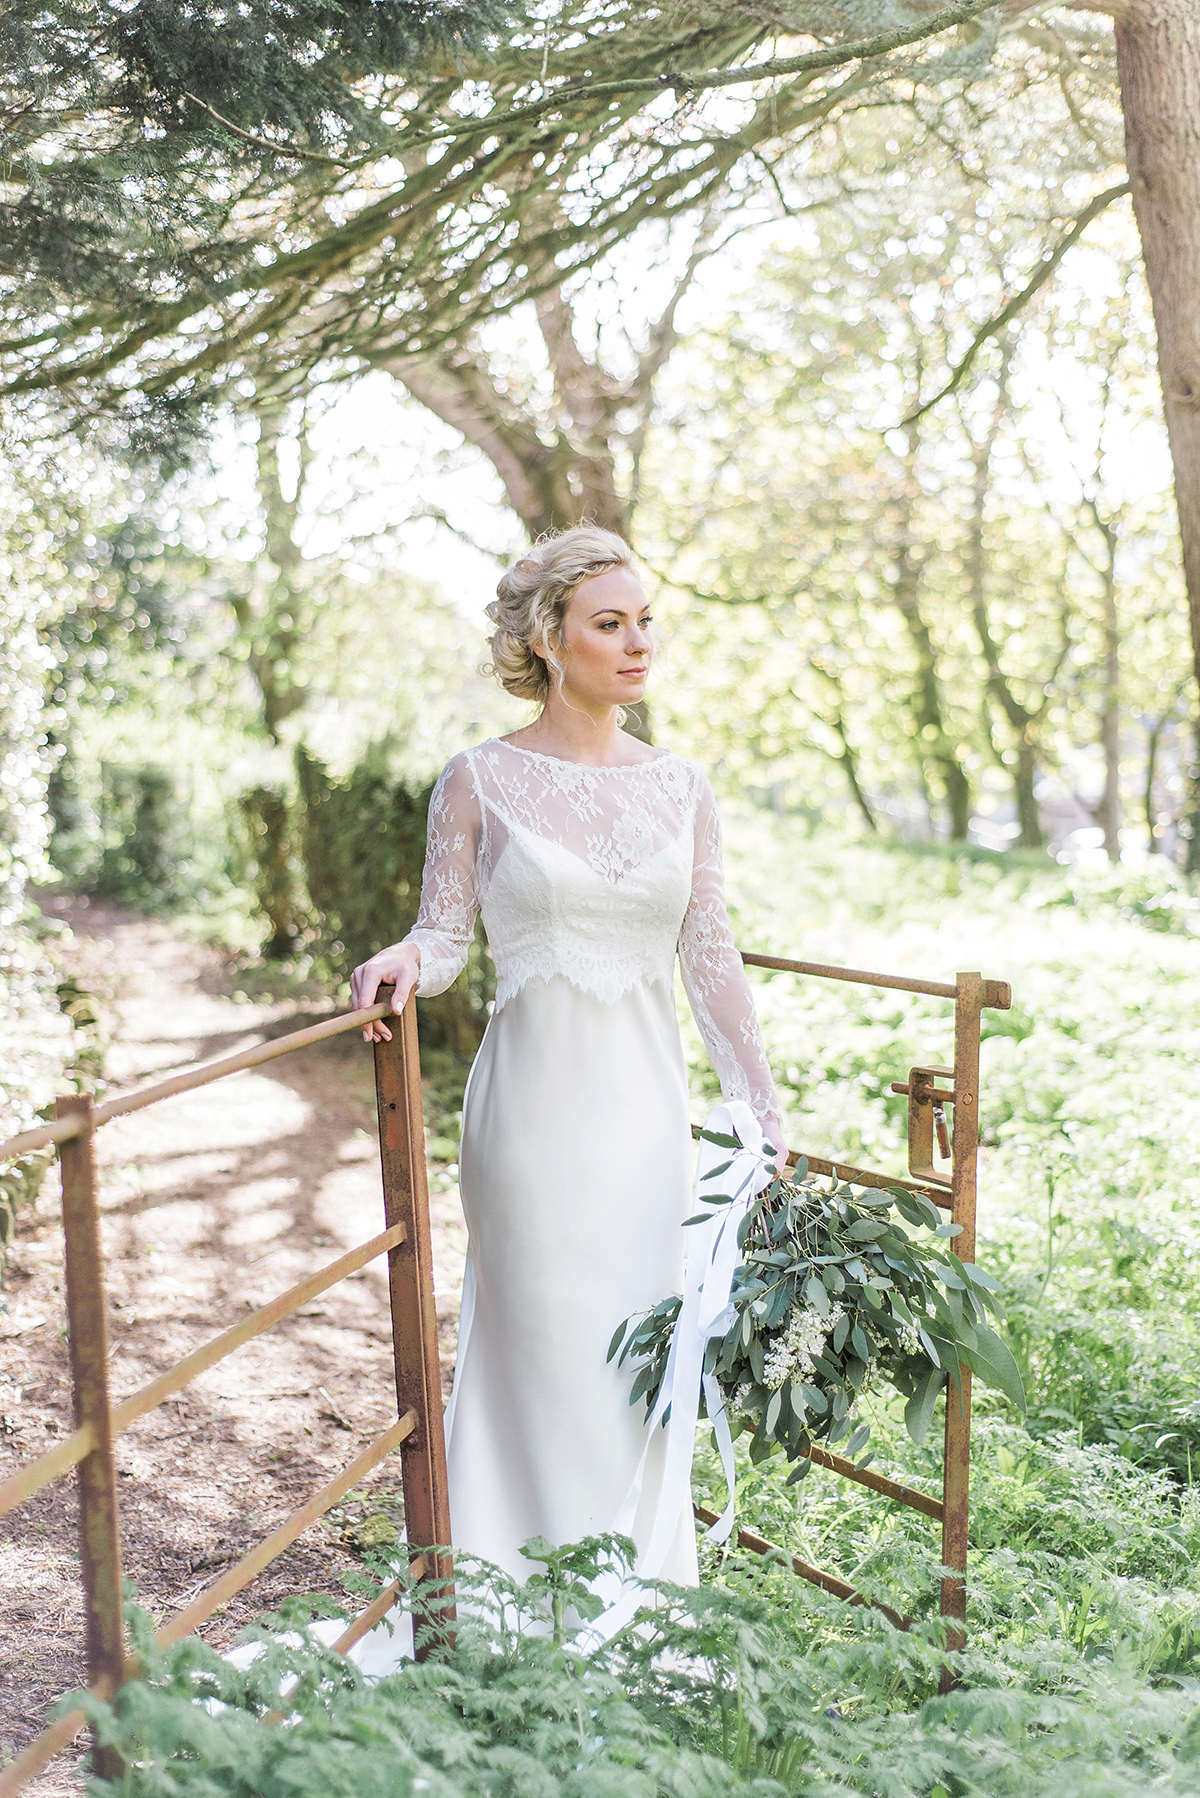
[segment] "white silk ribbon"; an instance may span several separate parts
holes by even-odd
[[[749,1105],[739,1099],[715,1107],[704,1124],[707,1133],[736,1138],[741,1147],[730,1149],[701,1138],[698,1147],[693,1209],[704,1221],[687,1226],[684,1288],[664,1376],[646,1427],[646,1444],[633,1480],[612,1527],[615,1532],[630,1536],[639,1507],[650,1449],[665,1419],[666,1449],[661,1484],[645,1550],[639,1554],[634,1578],[577,1639],[577,1646],[588,1649],[608,1640],[634,1616],[646,1597],[639,1580],[658,1578],[684,1518],[692,1518],[691,1473],[701,1388],[715,1435],[729,1494],[725,1512],[706,1534],[716,1542],[726,1541],[734,1521],[735,1475],[731,1431],[716,1377],[703,1372],[708,1340],[726,1333],[734,1320],[731,1292],[740,1257],[737,1232],[755,1198],[774,1176],[774,1151]]]

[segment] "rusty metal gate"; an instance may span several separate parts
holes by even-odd
[[[0,1142],[0,1161],[57,1144],[61,1163],[68,1331],[76,1429],[70,1437],[0,1485],[0,1515],[11,1511],[52,1481],[77,1466],[89,1689],[105,1699],[139,1670],[124,1648],[114,1438],[228,1355],[371,1261],[387,1253],[397,1408],[396,1419],[362,1454],[157,1632],[163,1647],[185,1638],[259,1574],[390,1452],[400,1450],[411,1581],[424,1581],[418,1658],[451,1630],[454,1614],[450,1534],[415,1004],[409,1002],[389,1042],[374,1045],[385,1230],[295,1285],[113,1407],[108,1386],[107,1306],[100,1246],[94,1148],[94,1131],[112,1119],[355,1029],[390,1012],[386,1000],[99,1104],[81,1095],[59,1099],[55,1121]],[[962,1227],[954,1248],[964,1261],[974,1257],[977,1170],[980,1019],[984,1008],[1008,1009],[1012,996],[1006,983],[960,973],[953,985],[746,953],[747,966],[947,998],[955,1004],[953,1066],[918,1066],[892,1090],[908,1094],[909,1176],[906,1180],[806,1153],[809,1170],[879,1188],[902,1184],[931,1198]],[[942,1608],[951,1648],[961,1645],[965,1619],[970,1433],[970,1371],[962,1368],[962,1404],[946,1404],[943,1492],[940,1499],[914,1490],[813,1446],[812,1461],[942,1523]],[[0,1774],[0,1798],[10,1798],[80,1734],[86,1718],[78,1708],[53,1723]],[[387,1614],[402,1591],[399,1579],[385,1586],[332,1646],[345,1654]],[[794,1557],[797,1573],[852,1603],[867,1602],[851,1585]],[[743,1529],[737,1541],[755,1552],[769,1552],[773,1545]],[[94,1764],[100,1773],[118,1771],[109,1750],[97,1749]],[[948,1142],[944,1107],[953,1106],[953,1142]],[[950,1169],[937,1170],[934,1141]],[[906,1620],[880,1605],[898,1627]]]
[[[388,1454],[400,1449],[410,1579],[427,1581],[420,1622],[446,1630],[453,1620],[449,1520],[415,1005],[410,1000],[389,1042],[375,1043],[375,1065],[385,1230],[295,1285],[188,1356],[114,1408],[109,1397],[106,1295],[101,1254],[94,1151],[95,1130],[111,1119],[345,1033],[390,1012],[386,1000],[94,1106],[88,1096],[59,1099],[56,1121],[0,1143],[0,1160],[57,1143],[61,1163],[68,1331],[76,1429],[69,1438],[0,1485],[0,1514],[10,1511],[69,1469],[77,1466],[89,1687],[105,1699],[139,1670],[125,1649],[121,1591],[121,1559],[113,1444],[117,1435],[237,1349],[377,1257],[387,1254],[397,1402],[395,1420],[363,1453],[156,1633],[163,1647],[185,1638],[260,1573]],[[53,1723],[0,1774],[0,1798],[9,1798],[79,1734],[86,1718],[78,1708]],[[401,1592],[400,1580],[386,1585],[332,1646],[344,1654],[387,1614]],[[93,1763],[101,1774],[118,1772],[110,1751],[99,1749]],[[427,1654],[436,1635],[424,1630],[417,1657]]]
[[[788,1150],[789,1166],[805,1158],[811,1171],[878,1189],[900,1186],[921,1193],[947,1212],[960,1229],[953,1246],[960,1260],[975,1260],[978,1159],[981,1017],[985,1009],[1008,1010],[1012,1003],[1009,983],[961,972],[951,984],[743,952],[747,966],[942,998],[954,1002],[953,1063],[912,1067],[907,1081],[892,1082],[892,1091],[908,1096],[908,1179],[904,1179],[800,1150]],[[940,1608],[947,1625],[947,1646],[953,1650],[963,1646],[966,1602],[971,1416],[971,1371],[960,1365],[961,1402],[952,1401],[947,1388],[944,1434],[943,1490],[940,1498],[905,1486],[814,1445],[807,1452],[809,1460],[941,1523],[943,1575]],[[869,1602],[847,1582],[791,1556],[796,1574],[856,1605]],[[744,1529],[736,1536],[740,1545],[763,1554],[773,1546]],[[907,1621],[886,1605],[876,1605],[899,1628]],[[716,1514],[695,1506],[700,1521],[717,1522]],[[947,1105],[953,1108],[952,1137],[944,1115]],[[948,1671],[943,1677],[944,1690],[952,1679]],[[949,1165],[939,1172],[937,1160]]]

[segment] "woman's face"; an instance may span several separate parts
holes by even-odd
[[[628,567],[616,567],[585,578],[574,592],[568,604],[559,635],[562,650],[563,692],[573,703],[593,708],[634,703],[642,698],[653,653],[649,605],[640,582]]]

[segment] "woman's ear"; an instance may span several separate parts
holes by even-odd
[[[567,652],[561,640],[559,631],[546,631],[546,636],[544,642],[529,641],[528,648],[547,664],[552,665],[552,657],[564,658]]]

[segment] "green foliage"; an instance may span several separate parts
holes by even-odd
[[[49,788],[49,803],[55,827],[50,849],[56,874],[75,891],[114,900],[135,909],[168,912],[199,896],[204,881],[194,860],[194,837],[190,821],[190,798],[170,767],[102,760],[85,781],[77,778],[74,759],[64,758]]]
[[[1032,1431],[1108,1447],[1189,1487],[1197,1463],[1200,1344],[1193,1303],[1200,1190],[1192,1145],[1200,1126],[1195,1070],[1194,945],[1185,933],[1163,932],[1129,903],[1129,891],[1191,894],[1190,884],[1157,860],[1112,874],[1052,868],[1040,859],[846,844],[790,821],[729,819],[730,879],[738,941],[770,952],[946,978],[963,966],[1011,978],[1015,1009],[984,1014],[979,1258],[1003,1282],[1008,1314],[1005,1332],[1023,1373]],[[888,1090],[911,1066],[950,1061],[949,1011],[940,1001],[770,974],[754,979],[764,1034],[786,1108],[785,1133],[791,1146],[899,1174],[905,1167],[905,1101]],[[693,1046],[698,1106],[711,1096],[701,1050]]]
[[[90,889],[100,896],[113,898],[134,906],[168,909],[188,894],[190,869],[186,854],[186,813],[170,770],[157,766],[125,767],[109,764],[101,767],[101,812],[102,848]]]
[[[327,978],[344,983],[355,966],[406,934],[415,921],[420,897],[430,786],[416,787],[393,773],[394,746],[385,741],[370,745],[360,760],[339,780],[315,756],[301,746],[296,756],[298,794],[292,826],[295,857],[304,878],[305,946]],[[491,963],[477,939],[463,974],[446,993],[422,1003],[423,1013],[450,1049],[462,1054],[473,1050],[481,1035],[491,988]],[[258,891],[271,899],[291,865],[273,831],[284,828],[276,810],[270,830],[264,825],[251,840]],[[253,798],[248,804],[263,814],[265,802]]]
[[[46,851],[49,821],[45,787],[56,761],[46,690],[54,675],[55,659],[45,633],[59,606],[65,572],[59,557],[61,544],[29,467],[2,463],[0,478],[0,1017],[0,1136],[21,1131],[42,1115],[72,1073],[88,1081],[98,1072],[57,992],[62,975],[52,951],[52,933],[27,899],[27,887],[48,874]],[[40,1154],[0,1168],[0,1269],[18,1210],[36,1193],[50,1157]]]
[[[199,284],[215,299],[232,278],[255,267],[251,247],[231,225],[234,193],[259,192],[296,160],[265,140],[272,135],[299,141],[317,164],[327,163],[326,150],[352,157],[378,145],[386,132],[375,83],[457,54],[509,15],[486,0],[426,7],[409,0],[297,0],[283,11],[270,0],[252,0],[236,9],[181,0],[140,0],[119,9],[15,0],[0,18],[0,89],[9,121],[0,271],[9,321],[42,319],[63,305],[113,316],[149,308],[166,327],[182,292]],[[128,413],[135,434],[155,406],[143,402]],[[36,330],[17,358],[35,354]]]
[[[299,840],[307,892],[313,908],[313,947],[342,977],[379,948],[402,937],[414,923],[419,900],[430,789],[413,792],[391,773],[388,743],[373,744],[359,762],[340,780],[333,778],[317,758],[301,747],[296,758],[300,813]]]
[[[297,877],[292,841],[292,826],[287,793],[279,787],[259,785],[239,795],[237,803],[240,824],[246,836],[246,855],[255,903],[271,929],[261,951],[270,960],[293,954],[299,945],[301,922],[298,912]]]
[[[750,1454],[755,1464],[781,1446],[800,1479],[811,1469],[805,1453],[815,1443],[838,1446],[851,1458],[862,1456],[871,1434],[856,1412],[864,1391],[883,1382],[904,1396],[908,1434],[920,1444],[928,1430],[936,1399],[949,1380],[959,1392],[961,1362],[1023,1409],[1024,1393],[1012,1353],[986,1321],[988,1314],[1004,1319],[995,1279],[973,1264],[963,1264],[947,1244],[962,1227],[943,1222],[930,1200],[899,1187],[882,1192],[808,1178],[802,1163],[794,1180],[775,1179],[757,1198],[738,1228],[741,1257],[730,1294],[733,1318],[724,1336],[708,1343],[704,1369],[715,1377],[731,1421],[753,1431]],[[640,1359],[629,1402],[644,1397],[648,1416],[658,1397],[681,1308],[678,1298],[661,1302],[633,1327],[628,1319],[611,1341],[609,1361],[624,1339],[617,1365]],[[887,1216],[893,1205],[911,1228],[931,1231],[931,1239],[911,1234]],[[732,1148],[738,1140],[703,1132],[705,1139]],[[727,1195],[701,1194],[710,1207],[731,1202]],[[728,1160],[705,1177],[715,1180],[730,1166]],[[690,1225],[708,1220],[712,1211],[687,1220]]]
[[[231,1667],[194,1639],[163,1655],[153,1648],[149,1619],[135,1612],[134,1633],[147,1661],[147,1679],[128,1684],[113,1707],[92,1705],[103,1736],[127,1755],[128,1771],[113,1798],[214,1798],[218,1794],[429,1792],[448,1798],[692,1798],[744,1792],[759,1798],[822,1798],[842,1791],[868,1798],[927,1798],[938,1792],[1038,1798],[1126,1798],[1151,1789],[1177,1798],[1194,1789],[1200,1718],[1191,1682],[1146,1685],[1127,1647],[1108,1652],[1066,1630],[1041,1649],[998,1654],[986,1634],[956,1660],[963,1684],[948,1699],[935,1695],[945,1653],[936,1624],[898,1632],[871,1610],[851,1611],[794,1578],[785,1562],[726,1558],[717,1579],[695,1591],[662,1587],[655,1607],[603,1649],[583,1654],[572,1637],[592,1603],[584,1585],[620,1544],[595,1539],[554,1551],[532,1541],[526,1551],[541,1568],[524,1586],[495,1570],[462,1561],[457,1643],[370,1685],[304,1629],[314,1607],[297,1600],[254,1632],[264,1651],[248,1668]],[[260,1721],[279,1708],[280,1687],[288,1693],[285,1725]]]
[[[1114,859],[1119,841],[1166,847],[1179,812],[1197,702],[1170,488],[1125,448],[1134,438],[1166,459],[1158,396],[1148,378],[1155,332],[1134,223],[1120,206],[1091,228],[1096,238],[998,341],[985,343],[955,395],[920,417],[919,408],[948,381],[966,345],[1035,266],[1028,231],[1048,152],[1044,87],[1006,86],[1004,46],[969,118],[956,101],[844,119],[784,189],[805,216],[749,275],[727,313],[679,352],[664,399],[667,417],[648,445],[638,523],[676,621],[675,678],[655,703],[669,731],[781,802],[845,817],[852,828],[1036,847],[1064,819],[1103,826]],[[1064,187],[1094,179],[1121,156],[1119,111],[1101,83],[1053,136]],[[1096,803],[1104,775],[1100,719],[1107,706],[1121,710],[1121,838]],[[1120,639],[1120,670],[1108,660],[1110,626]],[[956,140],[971,149],[950,163],[945,150]],[[838,170],[855,168],[849,195]],[[1093,39],[1089,68],[1105,53]]]

